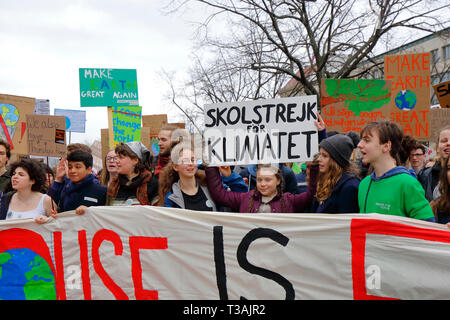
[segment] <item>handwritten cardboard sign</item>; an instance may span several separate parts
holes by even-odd
[[[327,127],[327,131],[337,131],[341,133],[345,133],[351,131],[360,132],[365,125],[370,122],[388,119],[389,115],[389,101],[391,100],[390,81],[369,79],[322,79],[321,86],[321,106],[322,110],[321,115]]]
[[[27,122],[28,154],[31,155],[55,157],[65,157],[66,152],[65,126],[66,122],[64,116],[34,115],[26,115]]]
[[[443,82],[433,86],[434,91],[441,107],[442,108],[450,108],[450,81],[446,81],[448,82]]]
[[[32,98],[12,95],[0,94],[0,137],[11,145],[11,154],[21,154],[19,155],[27,154],[28,149],[27,144],[27,137],[26,133],[27,129],[27,124],[26,115],[30,114],[34,114],[35,106],[35,98]]]
[[[430,112],[430,134],[429,141],[432,142],[437,142],[439,135],[441,129],[445,126],[449,124],[450,124],[450,108],[446,108],[442,109],[437,108],[435,109],[431,109]]]
[[[142,118],[142,123],[143,127],[149,127],[151,130],[151,135],[158,135],[161,128],[168,123],[168,119],[167,114],[154,114],[152,115],[143,115]]]
[[[80,68],[79,71],[81,107],[104,106],[135,106],[139,105],[138,100],[138,96],[137,77],[135,69],[115,69],[93,68]]]
[[[392,81],[392,99],[390,103],[390,120],[395,122],[401,126],[405,134],[409,134],[420,140],[428,140],[430,133],[429,123],[430,101],[430,52],[418,53],[398,55],[391,55],[385,56],[384,63],[384,79]]]
[[[317,96],[298,96],[287,98],[224,103],[205,105],[205,121],[204,144],[206,148],[206,162],[213,165],[233,165],[263,163],[296,162],[310,160],[318,148],[317,130],[313,122],[317,119]]]

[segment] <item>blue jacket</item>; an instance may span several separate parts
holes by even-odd
[[[47,194],[52,197],[52,198],[59,207],[59,212],[74,210],[81,205],[90,206],[104,206],[106,202],[106,196],[107,188],[99,184],[94,180],[97,180],[94,175],[90,174],[79,183],[75,184],[72,181],[54,182]]]
[[[344,173],[341,178],[337,183],[329,197],[320,204],[315,197],[311,206],[311,212],[322,213],[359,213],[358,198],[358,189],[360,181],[359,177],[351,175]]]

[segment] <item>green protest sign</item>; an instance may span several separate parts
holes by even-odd
[[[139,106],[138,98],[137,77],[135,69],[114,69],[92,68],[79,68],[80,94],[81,107],[104,106]]]
[[[121,142],[125,143],[133,141],[141,141],[141,132],[142,106],[133,106],[123,107],[115,106],[113,107],[108,107],[109,135],[110,147],[114,147]]]

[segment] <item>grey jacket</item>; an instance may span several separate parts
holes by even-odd
[[[172,185],[172,192],[167,193],[166,198],[165,196],[164,206],[167,207],[178,207],[184,209],[185,209],[185,205],[184,200],[180,186],[178,181]],[[209,201],[209,202],[212,206],[212,210],[217,212],[217,208],[206,186],[200,186]]]

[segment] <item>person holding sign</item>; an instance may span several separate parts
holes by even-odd
[[[361,140],[358,145],[362,158],[363,163],[370,163],[374,170],[371,175],[364,178],[359,185],[358,194],[358,200],[360,213],[376,213],[402,216],[435,222],[434,216],[429,203],[425,197],[424,192],[418,180],[411,175],[407,168],[399,165],[405,160],[404,157],[409,155],[410,151],[405,149],[405,144],[409,144],[409,139],[405,139],[402,131],[396,123],[386,121],[368,123],[361,131]]]
[[[158,202],[158,181],[155,176],[151,174],[151,160],[150,151],[139,141],[131,141],[133,142],[121,143],[114,149],[118,158],[117,162],[118,168],[118,176],[114,178],[108,187],[107,194],[107,205],[152,205]]]
[[[217,211],[216,205],[212,199],[206,186],[205,180],[197,179],[196,175],[198,168],[193,149],[189,143],[179,143],[172,148],[171,156],[171,160],[160,174],[159,179],[159,193],[160,205],[167,207],[173,207],[201,211]]]
[[[99,184],[96,178],[92,173],[93,160],[93,156],[85,150],[78,149],[69,153],[67,157],[67,169],[68,181],[64,182],[64,178],[66,171],[65,162],[60,160],[56,172],[55,180],[52,186],[52,194],[55,199],[59,199],[57,202],[60,212],[75,210],[79,214],[83,214],[86,208],[92,206],[103,206],[106,202],[106,187]]]
[[[248,192],[238,192],[228,191],[223,188],[218,167],[206,167],[207,186],[215,202],[228,207],[235,211],[242,213],[288,213],[303,212],[312,202],[316,189],[318,169],[318,164],[307,164],[310,168],[309,186],[307,191],[300,194],[293,194],[282,191],[282,181],[283,177],[279,168],[270,164],[264,164],[258,166],[256,173],[257,184],[255,189]]]
[[[174,207],[193,210],[208,211],[222,211],[226,208],[217,206],[210,196],[205,180],[205,174],[198,174],[198,167],[194,153],[194,149],[190,143],[183,142],[174,146],[171,155],[171,160],[161,173],[159,179],[159,191],[160,205],[167,207]],[[239,192],[247,191],[247,187],[242,177],[236,173],[231,171],[230,166],[222,169],[222,183],[231,190]]]
[[[0,219],[5,220],[27,218],[34,218],[36,222],[40,224],[46,222],[49,216],[56,217],[56,210],[52,210],[57,206],[49,196],[40,192],[44,186],[46,181],[45,174],[40,164],[34,160],[24,159],[12,164],[10,170],[12,174],[11,180],[13,191],[7,193],[2,196],[0,208]]]
[[[358,168],[350,160],[351,156],[359,141],[359,135],[352,131],[345,134],[336,134],[322,141],[319,145],[319,156],[318,160],[319,166],[319,173],[317,187],[317,191],[311,206],[311,212],[324,213],[354,213],[359,212],[358,203],[358,188],[360,181]]]

